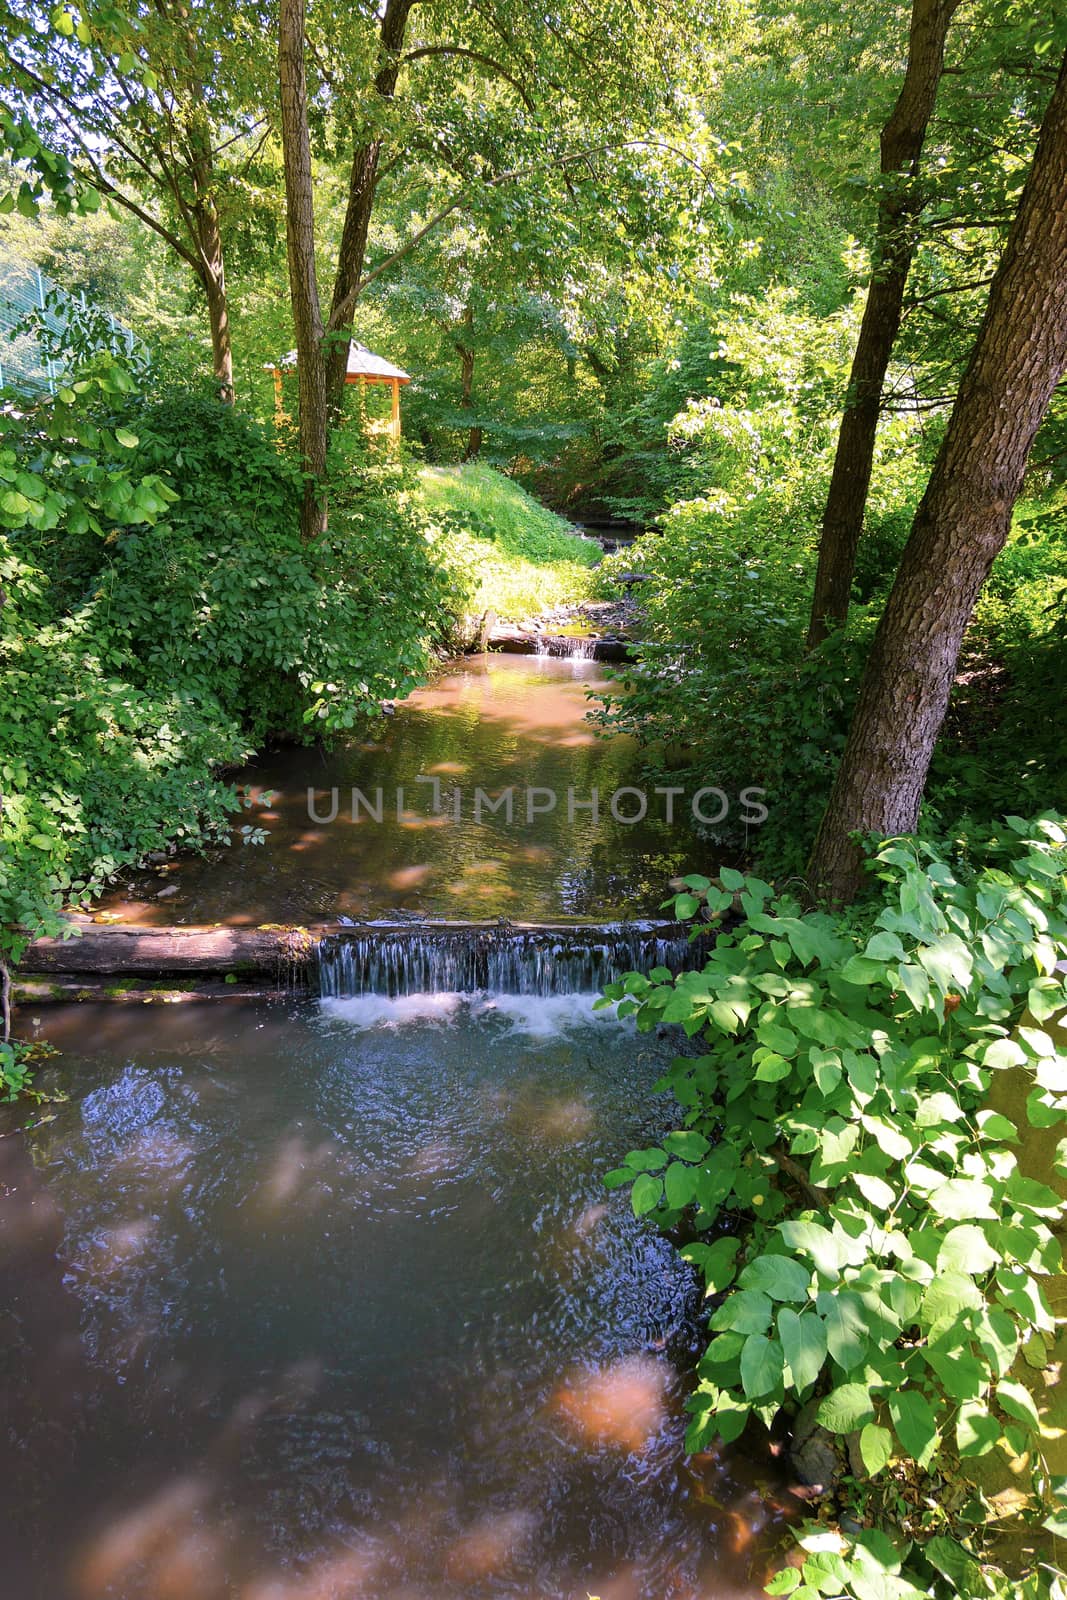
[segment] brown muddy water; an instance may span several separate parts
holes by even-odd
[[[65,1051],[41,1076],[70,1097],[41,1111],[5,1108],[0,1126],[4,1482],[0,1564],[4,1600],[666,1600],[728,1600],[759,1595],[786,1517],[772,1462],[731,1451],[690,1464],[682,1453],[684,1378],[699,1342],[699,1301],[687,1266],[599,1180],[621,1153],[669,1126],[670,1107],[652,1091],[666,1048],[590,1011],[590,997],[435,994],[223,1008],[56,1008],[22,1021]]]
[[[100,907],[141,923],[314,923],[344,917],[498,918],[536,922],[591,918],[599,922],[654,912],[664,899],[666,881],[679,872],[709,869],[709,847],[693,837],[690,795],[669,800],[637,777],[637,748],[626,736],[601,737],[586,719],[591,693],[606,682],[602,668],[590,661],[489,654],[454,663],[436,683],[413,694],[372,740],[343,743],[330,752],[305,749],[274,751],[237,775],[257,804],[237,820],[267,829],[268,841],[183,860],[159,873],[139,874]],[[615,811],[632,818],[647,804],[643,821],[617,821],[610,804],[621,788]],[[352,789],[363,795],[353,820]],[[596,790],[598,816],[588,807]]]

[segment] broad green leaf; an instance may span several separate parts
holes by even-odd
[[[811,1269],[790,1256],[780,1255],[763,1255],[750,1262],[741,1273],[739,1281],[743,1286],[762,1290],[774,1300],[800,1302],[806,1300],[812,1275]]]
[[[859,1443],[861,1457],[867,1472],[872,1476],[880,1472],[891,1460],[893,1452],[893,1438],[889,1430],[874,1423],[868,1423],[862,1430]]]
[[[710,1325],[714,1331],[732,1330],[747,1334],[766,1331],[771,1322],[772,1312],[772,1303],[769,1297],[761,1291],[741,1289],[731,1293],[723,1304],[713,1315]]]
[[[631,1192],[631,1202],[635,1217],[645,1215],[655,1209],[660,1203],[663,1196],[663,1185],[661,1180],[648,1173],[641,1173],[635,1178]]]
[[[797,1219],[780,1223],[777,1228],[792,1251],[802,1251],[811,1257],[817,1270],[825,1277],[834,1280],[838,1279],[843,1261],[839,1244],[828,1229],[815,1222],[802,1219]]]
[[[1040,1432],[1040,1420],[1033,1397],[1028,1389],[1022,1383],[1012,1380],[1002,1380],[997,1384],[996,1395],[997,1401],[1008,1414],[1022,1422],[1034,1432]]]
[[[760,1333],[752,1333],[746,1340],[740,1359],[741,1381],[746,1396],[751,1399],[757,1399],[779,1392],[783,1373],[783,1354],[781,1344]]]
[[[840,1290],[836,1292],[821,1291],[817,1298],[817,1308],[825,1323],[829,1353],[846,1374],[861,1366],[867,1354],[870,1318],[860,1296],[851,1290]]]
[[[869,1390],[862,1384],[850,1383],[839,1386],[823,1399],[818,1408],[817,1419],[822,1426],[835,1433],[843,1434],[855,1431],[873,1420],[874,1409]]]
[[[825,1363],[827,1355],[826,1327],[821,1318],[813,1310],[798,1314],[788,1307],[778,1311],[777,1329],[785,1357],[792,1374],[794,1384],[798,1390],[803,1390],[816,1381]]]
[[[903,1389],[888,1395],[888,1404],[896,1435],[905,1452],[924,1467],[929,1464],[937,1450],[939,1443],[936,1415],[926,1397],[914,1389]]]
[[[960,1408],[956,1431],[957,1448],[961,1457],[972,1457],[987,1454],[1000,1442],[1002,1431],[1000,1422],[990,1414],[987,1403],[965,1402]]]
[[[945,1236],[936,1262],[939,1271],[980,1275],[986,1273],[999,1263],[1000,1256],[989,1243],[983,1230],[977,1224],[961,1224],[949,1230]]]
[[[666,1203],[672,1210],[682,1210],[694,1201],[697,1184],[697,1173],[693,1167],[680,1162],[672,1162],[666,1170],[663,1180]]]
[[[951,1179],[930,1191],[928,1199],[931,1208],[938,1216],[950,1220],[959,1220],[996,1217],[996,1212],[992,1204],[992,1191],[988,1184],[976,1179]]]
[[[683,1160],[693,1162],[702,1160],[707,1154],[711,1144],[705,1136],[694,1130],[678,1130],[667,1135],[663,1142],[665,1150],[671,1155]]]

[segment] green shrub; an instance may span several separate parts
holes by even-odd
[[[647,536],[641,543],[639,565],[654,581],[641,587],[643,618],[641,660],[615,675],[619,690],[606,694],[602,723],[638,737],[654,770],[735,791],[748,786],[764,788],[770,815],[759,836],[759,857],[783,871],[800,871],[843,744],[871,627],[867,614],[857,610],[849,629],[811,654],[804,647],[811,578],[811,553],[793,529],[811,525],[815,506],[800,494],[792,502],[767,494],[742,507],[709,499],[675,507],[661,537]],[[726,826],[715,842],[737,852],[751,847],[752,840]],[[615,570],[636,560],[632,551],[608,559]]]
[[[738,1436],[751,1416],[770,1426],[779,1412],[815,1399],[823,1428],[853,1438],[871,1481],[905,1461],[932,1475],[995,1449],[1002,1437],[1013,1454],[1041,1454],[1038,1414],[1014,1367],[1023,1343],[1044,1340],[1056,1325],[1041,1283],[1062,1266],[1054,1228],[1067,1213],[1058,1193],[1018,1169],[1019,1126],[985,1103],[995,1075],[1020,1066],[1032,1080],[1025,1120],[1040,1129],[1067,1118],[1067,1059],[1042,1024],[1067,1007],[1067,987],[1056,965],[1067,956],[1067,836],[1057,819],[1011,820],[985,844],[984,861],[964,869],[931,846],[903,839],[882,844],[873,859],[881,896],[864,920],[807,911],[760,879],[725,870],[717,883],[694,876],[674,905],[679,918],[727,913],[739,897],[743,922],[720,936],[699,969],[625,976],[601,1001],[635,1017],[639,1031],[675,1024],[693,1041],[693,1052],[676,1057],[660,1087],[672,1091],[683,1113],[681,1126],[652,1149],[633,1151],[607,1181],[630,1189],[634,1212],[672,1230],[686,1218],[695,1240],[684,1247],[714,1300],[709,1341],[690,1403],[689,1450]],[[906,1578],[940,1594],[937,1553],[919,1543],[906,1562]],[[1032,1487],[1037,1520],[1057,1509],[1040,1469]],[[864,1594],[864,1587],[842,1569],[828,1593]],[[1056,1171],[1067,1177],[1066,1140],[1061,1142]],[[727,1217],[745,1231],[720,1232]]]

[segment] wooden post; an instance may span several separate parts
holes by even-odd
[[[273,366],[272,370],[275,398],[275,418],[276,428],[280,434],[283,429],[285,418],[281,369]]]
[[[394,378],[391,385],[392,389],[392,407],[391,432],[394,443],[399,446],[401,435],[400,406],[400,379]]]

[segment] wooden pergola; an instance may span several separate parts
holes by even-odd
[[[346,372],[346,384],[358,384],[360,388],[360,414],[365,430],[371,433],[387,433],[395,446],[401,438],[400,387],[412,381],[409,374],[354,340],[350,343]],[[367,422],[365,392],[367,384],[381,384],[390,386],[392,399],[391,416],[387,423]],[[281,358],[280,364],[267,366],[274,379],[276,422],[280,429],[287,418],[283,393],[283,376],[295,373],[298,353],[292,351]]]

